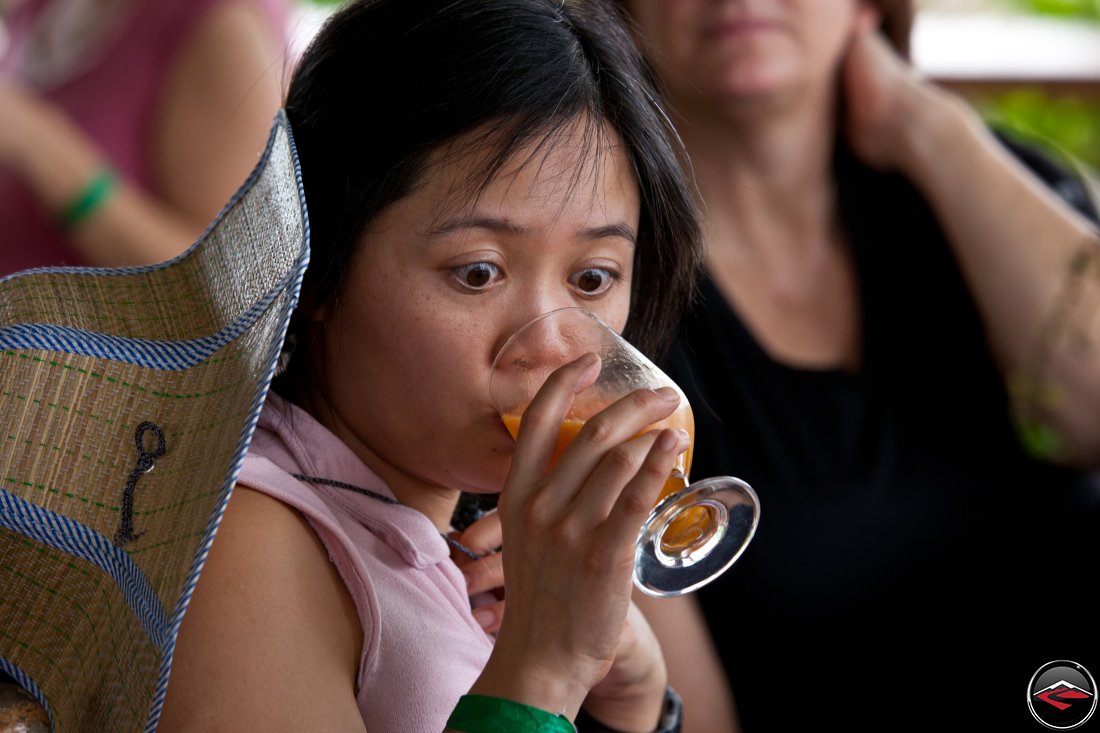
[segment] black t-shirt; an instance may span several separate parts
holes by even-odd
[[[721,578],[697,594],[729,675],[745,732],[811,730],[830,723],[844,730],[895,730],[931,726],[952,730],[1029,730],[1034,724],[1026,707],[1025,688],[1038,665],[1059,658],[1074,659],[1100,675],[1100,603],[1083,597],[1095,582],[1098,487],[1090,478],[1032,460],[1023,453],[1013,430],[1003,382],[988,352],[979,316],[951,251],[928,206],[904,178],[867,170],[842,150],[835,156],[841,208],[853,250],[861,300],[862,349],[859,373],[791,368],[768,357],[710,280],[703,280],[697,306],[685,321],[669,359],[669,371],[693,403],[697,431],[692,478],[731,474],[750,482],[761,497],[762,513],[757,535],[743,557]],[[1095,219],[1084,192],[1072,178],[1032,151],[1011,146],[1039,175]]]

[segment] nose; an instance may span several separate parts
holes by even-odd
[[[607,331],[598,319],[588,311],[578,307],[565,307],[542,313],[521,326],[505,340],[494,360],[490,385],[497,407],[506,411],[518,407],[524,407],[554,370],[589,353],[601,354]]]
[[[508,315],[501,323],[502,328],[497,337],[491,357],[495,357],[500,354],[506,342],[528,324],[533,324],[548,313],[565,308],[576,306],[576,301],[559,287],[549,287],[542,284],[529,281],[521,292],[518,288],[508,304]],[[543,323],[540,328],[544,334],[550,325]],[[548,338],[548,343],[552,343],[553,339]]]

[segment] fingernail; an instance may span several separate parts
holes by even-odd
[[[676,390],[670,387],[662,387],[654,391],[663,402],[674,403],[679,402],[680,397]]]
[[[600,365],[600,359],[595,353],[589,353],[579,359],[578,362],[583,368],[576,382],[576,391],[579,391],[587,387],[593,380],[598,372]]]
[[[490,610],[484,609],[473,610],[473,615],[479,626],[484,629],[487,628],[493,624],[495,620],[495,613]]]
[[[687,448],[691,443],[691,435],[685,430],[681,428],[676,430],[679,441],[678,447],[682,450]]]

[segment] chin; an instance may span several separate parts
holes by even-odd
[[[706,69],[700,68],[696,78],[701,82],[698,86],[727,99],[742,96],[755,98],[782,94],[798,84],[800,72],[796,59],[787,54],[743,53],[710,59]]]
[[[767,64],[727,69],[716,84],[718,93],[731,101],[736,101],[740,97],[751,99],[768,98],[782,96],[794,86],[795,80],[789,70],[778,64]]]

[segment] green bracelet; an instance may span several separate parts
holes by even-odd
[[[59,218],[62,226],[67,229],[71,228],[88,218],[108,200],[116,185],[116,174],[110,167],[103,167],[96,172],[81,191],[77,195],[62,211]]]
[[[464,695],[459,700],[447,723],[447,728],[466,733],[577,733],[570,720],[562,715],[555,715],[544,710],[505,699],[479,695]]]

